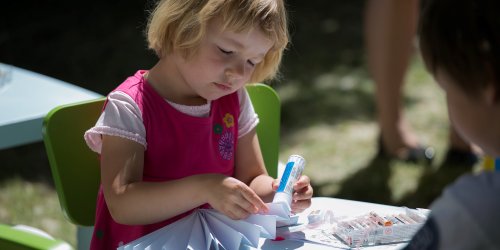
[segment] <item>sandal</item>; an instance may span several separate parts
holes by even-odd
[[[473,152],[472,151],[453,148],[449,148],[443,161],[443,166],[464,166],[471,167],[478,163],[479,159],[479,157]]]
[[[431,165],[435,155],[435,150],[431,147],[423,146],[419,146],[415,148],[408,148],[407,154],[404,156],[398,156],[390,154],[385,150],[382,141],[381,137],[379,137],[378,144],[378,151],[377,156],[380,157],[390,158],[409,163],[416,163],[414,164],[422,163],[427,165]]]

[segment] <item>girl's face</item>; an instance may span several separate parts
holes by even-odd
[[[498,101],[494,101],[494,89],[488,87],[477,96],[473,97],[469,96],[465,91],[458,87],[458,85],[448,73],[438,69],[435,76],[438,83],[446,93],[447,104],[449,116],[452,121],[454,126],[458,132],[464,139],[477,145],[487,154],[494,157],[500,157],[500,106]]]
[[[205,36],[202,40],[196,53],[190,58],[186,59],[174,52],[173,60],[180,74],[181,81],[191,94],[206,100],[214,100],[226,95],[230,94],[241,88],[248,82],[254,71],[256,65],[262,61],[273,44],[264,34],[259,28],[253,28],[243,32],[237,33],[230,30],[222,30],[222,25],[218,19],[214,19],[208,24]]]

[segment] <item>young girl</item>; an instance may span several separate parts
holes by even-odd
[[[258,120],[244,87],[246,83],[266,80],[275,76],[284,50],[288,42],[285,7],[282,0],[165,0],[159,2],[149,20],[147,32],[149,47],[155,51],[160,60],[149,71],[139,70],[109,94],[105,107],[95,127],[86,132],[85,138],[89,147],[101,155],[101,188],[98,196],[95,227],[91,245],[91,249],[113,249],[160,228],[181,218],[196,208],[208,205],[234,219],[240,219],[252,214],[269,210],[264,203],[271,201],[277,182],[266,173],[255,130]],[[310,206],[312,191],[308,177],[304,176],[296,183],[292,211],[299,212]]]

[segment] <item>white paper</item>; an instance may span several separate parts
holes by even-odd
[[[256,214],[242,220],[233,220],[219,212],[213,209],[199,209],[187,216],[177,221],[118,248],[118,250],[180,249],[204,250],[205,249],[238,249],[242,246],[257,247],[259,242],[260,237],[274,239],[276,236],[276,220],[285,214],[278,208],[277,211],[280,215],[264,215]]]
[[[269,213],[268,214],[276,216],[278,221],[285,221],[289,219],[291,214],[291,213],[290,209],[287,204],[283,203],[279,202],[281,203],[269,203],[265,204],[267,205],[269,209]]]

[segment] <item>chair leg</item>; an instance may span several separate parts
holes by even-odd
[[[77,249],[80,250],[86,250],[90,249],[90,242],[91,240],[94,227],[92,226],[87,227],[81,226],[77,226]]]

